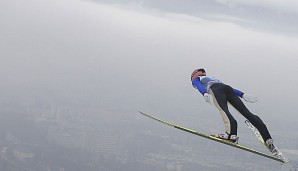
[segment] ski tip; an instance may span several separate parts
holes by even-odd
[[[138,110],[137,111],[138,113],[144,115],[144,113]]]

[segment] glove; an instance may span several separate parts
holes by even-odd
[[[210,95],[208,93],[204,93],[204,97],[206,102],[211,104],[211,102]]]
[[[253,95],[247,94],[243,94],[242,98],[246,101],[252,103],[254,103],[258,101],[258,97]]]

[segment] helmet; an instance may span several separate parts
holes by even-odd
[[[201,71],[203,73],[207,72],[202,68],[201,68],[199,69],[194,70],[192,74],[191,75],[191,81],[199,76],[199,75],[196,74]]]

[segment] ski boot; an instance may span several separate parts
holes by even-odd
[[[270,151],[273,155],[274,156],[278,158],[283,160],[284,163],[289,162],[289,161],[278,148],[274,146],[273,141],[273,139],[268,139],[265,144],[266,146]]]
[[[210,135],[224,140],[225,140],[230,142],[238,144],[239,137],[236,135],[231,135],[226,132],[226,133],[214,135]]]

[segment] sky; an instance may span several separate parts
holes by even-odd
[[[235,22],[251,29],[256,29],[256,28],[265,30],[266,32],[277,31],[281,31],[287,34],[293,34],[297,35],[297,25],[294,18],[297,18],[297,10],[298,6],[296,1],[283,1],[265,0],[260,2],[252,0],[253,1],[241,0],[202,0],[198,1],[190,0],[185,1],[175,0],[165,0],[161,1],[155,0],[142,1],[138,0],[109,0],[96,0],[94,1],[129,6],[142,7],[165,12],[169,12],[176,13],[185,14],[202,18],[222,21]]]
[[[291,99],[292,95],[297,93],[293,77],[297,68],[294,60],[297,55],[297,36],[296,32],[297,24],[293,21],[297,16],[297,1],[285,1],[282,6],[279,1],[263,1],[259,3],[255,1],[195,1],[189,0],[184,3],[180,1],[139,1],[135,0],[117,1],[106,1],[102,0],[90,1],[68,0],[39,2],[35,0],[24,2],[17,0],[11,1],[3,0],[1,4],[1,53],[1,77],[4,83],[2,86],[7,90],[14,88],[21,91],[24,87],[30,89],[33,85],[39,91],[60,91],[67,96],[74,96],[78,98],[101,95],[105,101],[113,101],[117,99],[120,104],[132,95],[136,100],[129,98],[134,107],[138,107],[139,98],[143,99],[149,93],[148,101],[156,99],[160,100],[164,103],[172,98],[187,106],[193,100],[200,101],[190,84],[189,75],[195,68],[204,67],[211,76],[215,76],[237,88],[257,94],[266,101],[270,101],[269,106],[274,105],[275,100],[283,99],[287,91],[287,99]],[[262,22],[268,18],[268,25]],[[182,96],[185,101],[178,101]],[[289,102],[283,108],[289,105],[294,105]]]
[[[188,0],[184,1],[176,0],[152,0],[148,1],[134,0],[95,0],[91,1],[71,0],[46,0],[42,1],[34,0],[1,0],[0,5],[0,76],[1,82],[0,89],[2,101],[15,98],[30,97],[47,101],[80,104],[90,104],[99,105],[107,110],[113,110],[136,114],[136,109],[158,114],[166,119],[174,117],[181,118],[181,114],[195,116],[201,116],[209,120],[216,118],[220,124],[219,116],[214,108],[205,103],[201,95],[191,86],[190,75],[194,69],[204,67],[208,75],[216,77],[228,84],[245,92],[259,96],[260,102],[246,105],[267,122],[276,134],[286,130],[286,125],[293,128],[298,119],[297,114],[296,96],[298,93],[296,75],[298,71],[296,62],[298,38],[297,30],[298,2],[291,0],[278,1],[274,0],[263,0],[262,2],[254,0]],[[210,117],[202,113],[216,113]],[[282,124],[280,130],[277,124]]]

